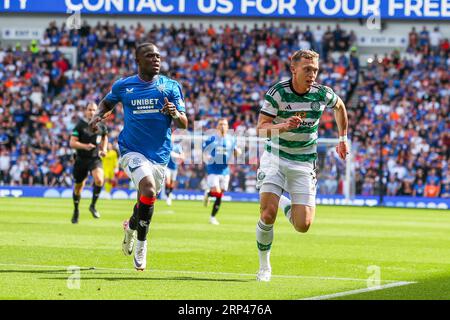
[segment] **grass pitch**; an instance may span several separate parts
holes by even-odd
[[[274,229],[275,233],[271,256],[273,275],[271,283],[258,283],[255,279],[258,263],[255,235],[256,222],[259,216],[259,205],[254,203],[223,203],[217,218],[222,223],[218,226],[208,224],[210,208],[204,208],[200,202],[176,201],[170,208],[162,201],[157,202],[149,236],[147,267],[146,272],[136,272],[133,268],[132,257],[122,255],[121,242],[123,238],[122,221],[129,217],[134,202],[122,200],[99,200],[98,209],[102,215],[101,219],[94,220],[88,210],[89,199],[81,199],[79,225],[71,225],[72,199],[0,198],[0,299],[171,299],[244,300],[275,299],[290,300],[314,298],[323,299],[450,299],[450,215],[448,211],[403,209],[318,206],[314,224],[306,235],[297,233],[280,212]]]

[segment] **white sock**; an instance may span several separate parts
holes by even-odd
[[[291,224],[293,224],[291,214],[291,200],[289,200],[286,196],[282,195],[281,196],[279,202],[279,208],[281,208],[284,214]]]
[[[256,235],[259,258],[260,269],[266,269],[271,270],[270,261],[270,249],[272,244],[273,238],[273,224],[265,224],[263,221],[259,220],[256,229]]]

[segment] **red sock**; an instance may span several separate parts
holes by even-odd
[[[219,192],[213,191],[208,193],[210,194],[209,195],[212,197],[221,198],[223,196],[223,192]]]
[[[144,204],[149,205],[149,206],[154,204],[156,200],[156,197],[148,197],[141,195],[139,199],[139,201],[143,203]]]

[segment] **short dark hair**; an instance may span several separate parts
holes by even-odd
[[[139,53],[144,47],[151,46],[157,47],[156,45],[150,42],[146,42],[142,43],[138,45],[137,44],[135,55],[136,53],[136,57]]]

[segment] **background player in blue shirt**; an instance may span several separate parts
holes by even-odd
[[[161,58],[159,50],[153,43],[143,43],[137,46],[135,54],[138,67],[138,74],[117,81],[113,84],[112,89],[100,103],[98,112],[89,124],[95,129],[99,121],[105,120],[118,102],[122,102],[124,115],[124,126],[119,136],[118,142],[120,155],[119,163],[138,188],[138,200],[130,220],[124,222],[125,237],[122,245],[125,255],[131,255],[133,250],[135,231],[137,231],[136,249],[134,256],[134,265],[137,270],[144,270],[146,266],[147,240],[146,239],[154,209],[154,204],[164,182],[165,168],[169,160],[172,147],[171,136],[171,125],[173,120],[177,127],[185,129],[188,121],[185,112],[185,105],[180,83],[165,76],[159,75]]]
[[[222,197],[224,192],[227,191],[230,178],[229,162],[233,154],[237,156],[241,154],[240,150],[236,145],[236,137],[227,134],[229,128],[227,119],[223,118],[218,121],[217,128],[217,134],[210,137],[203,143],[204,154],[206,158],[207,186],[204,197],[204,206],[206,207],[209,203],[209,197],[215,197],[216,199],[211,213],[210,222],[212,224],[218,225],[219,223],[216,218],[216,216],[220,207]]]
[[[178,163],[183,160],[184,160],[184,156],[182,148],[181,143],[173,143],[173,147],[169,161],[166,170],[166,181],[165,185],[166,201],[168,206],[171,206],[172,202],[172,193],[175,186],[177,176],[178,168]]]

